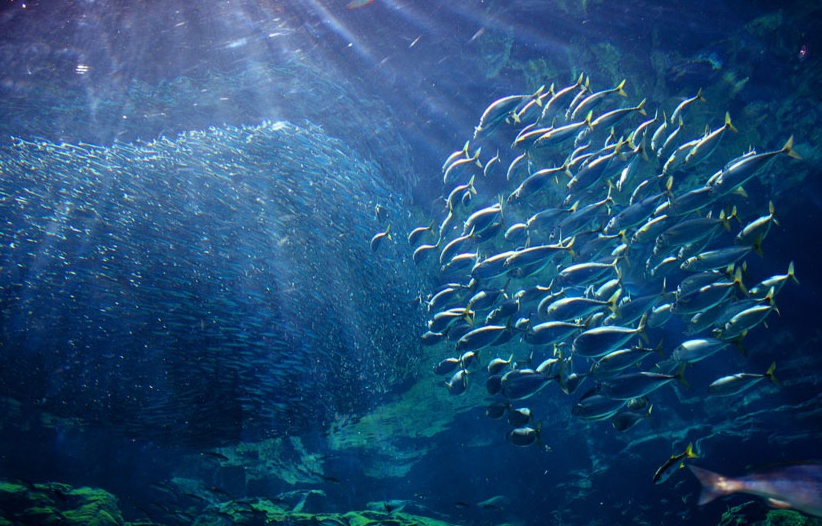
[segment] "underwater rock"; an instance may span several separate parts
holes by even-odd
[[[66,484],[56,483],[36,484],[25,482],[18,483],[5,481],[0,483],[0,524],[24,525],[28,526],[58,524],[62,525],[107,526],[122,526],[126,524],[119,509],[116,497],[103,489],[86,487],[74,488]]]
[[[814,518],[793,510],[781,509],[767,509],[758,501],[748,501],[739,505],[730,507],[722,514],[721,519],[717,526],[822,526],[822,519]]]
[[[481,389],[475,389],[459,397],[449,396],[446,390],[433,388],[428,382],[422,381],[415,384],[395,401],[380,406],[356,421],[337,422],[332,426],[328,436],[328,446],[333,450],[344,451],[356,448],[361,450],[365,474],[377,478],[406,476],[413,466],[435,447],[429,439],[449,429],[453,423],[453,414],[469,411],[482,404],[483,396]]]
[[[765,520],[756,524],[759,526],[818,526],[822,525],[822,519],[807,516],[792,510],[769,510]]]
[[[244,441],[232,446],[220,448],[210,465],[222,468],[240,467],[245,475],[246,484],[255,481],[275,478],[291,485],[323,482],[324,471],[322,455],[309,452],[300,437],[291,436],[257,441]]]
[[[401,526],[448,526],[448,523],[427,517],[400,512],[367,511],[351,511],[343,513],[307,513],[288,511],[265,499],[230,501],[207,509],[193,522],[193,526],[226,526],[230,525],[251,526],[270,524],[287,524],[291,526],[364,526],[368,525]]]

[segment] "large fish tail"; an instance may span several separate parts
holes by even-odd
[[[688,467],[697,478],[702,486],[702,491],[698,503],[700,506],[708,503],[718,498],[733,492],[734,491],[729,489],[726,483],[728,479],[720,474],[701,468],[689,464]]]

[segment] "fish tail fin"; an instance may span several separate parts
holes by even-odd
[[[775,294],[775,288],[771,287],[762,302],[766,301],[779,316],[782,316],[774,300]]]
[[[690,459],[699,458],[698,454],[696,454],[694,450],[693,443],[689,443],[686,449],[686,457]]]
[[[730,223],[731,219],[738,219],[737,212],[737,207],[733,206],[729,213],[724,210],[720,211],[720,221],[723,227],[726,231],[730,231],[731,229]]]
[[[685,379],[684,375],[686,368],[687,364],[683,363],[678,369],[675,375],[675,379],[682,385],[689,390],[691,387],[690,383]],[[692,448],[691,449],[691,453],[693,453]]]
[[[673,176],[669,176],[666,181],[665,186],[665,193],[670,199],[674,198],[673,194],[671,190],[673,185],[674,180]]]
[[[729,112],[726,112],[725,121],[725,125],[732,131],[736,133],[738,133],[738,129],[732,124],[731,119]]]
[[[644,116],[647,116],[647,112],[645,111],[643,107],[647,99],[643,99],[638,105],[636,108],[637,111]]]
[[[747,357],[748,355],[747,350],[743,344],[743,340],[749,331],[745,330],[738,336],[732,340],[732,342],[742,356]],[[717,337],[721,339],[721,334]]]
[[[653,351],[665,360],[666,356],[663,350],[663,343],[664,339],[660,338],[659,342],[653,350]]]
[[[701,87],[699,89],[696,97],[697,99],[698,100],[702,102],[707,102],[707,100],[703,97],[702,92],[703,91]]]
[[[618,314],[618,304],[620,297],[622,293],[622,288],[618,288],[607,301],[607,306],[610,311],[614,314]]]
[[[794,268],[794,263],[795,262],[791,261],[788,268],[787,275],[790,279],[791,279],[797,284],[799,284],[799,280],[796,278]]]
[[[615,89],[618,95],[622,96],[627,98],[628,97],[627,93],[623,89],[627,79],[623,79],[620,83]]]
[[[545,90],[545,86],[543,83],[530,97],[531,100],[535,100],[538,107],[543,107],[541,96]],[[549,94],[553,95],[553,91],[554,85],[552,83],[549,89]]]
[[[780,226],[781,226],[776,216],[775,215],[775,208],[772,201],[769,201],[769,213],[771,220],[775,225]]]
[[[646,330],[646,325],[648,316],[647,312],[642,315],[640,319],[636,330],[642,340],[647,344],[649,343],[649,339]]]
[[[764,253],[762,247],[763,236],[761,235],[754,240],[752,247],[754,252],[760,257],[764,257]]]
[[[650,157],[647,152],[651,148],[648,144],[647,134],[643,134],[642,140],[638,146],[640,150],[642,158],[646,162],[650,160]]]
[[[732,282],[745,294],[749,293],[742,280],[742,269],[738,266],[733,276],[734,281]]]
[[[803,158],[793,150],[793,145],[794,139],[793,135],[791,135],[781,150],[786,153],[789,157],[800,160]]]
[[[708,503],[720,497],[732,493],[736,490],[731,488],[726,483],[730,480],[717,473],[692,465],[688,465],[688,467],[698,480],[702,486],[702,491],[698,503],[700,506]]]
[[[781,387],[782,386],[782,382],[775,376],[775,370],[776,364],[774,361],[764,375],[769,378],[774,384]]]

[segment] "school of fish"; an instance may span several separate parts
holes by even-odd
[[[584,74],[568,86],[541,87],[533,93],[498,98],[485,109],[471,139],[448,157],[442,167],[441,213],[408,234],[414,264],[436,275],[423,300],[429,317],[421,341],[442,354],[432,368],[452,395],[461,395],[473,384],[482,384],[492,398],[486,415],[509,422],[508,440],[518,447],[541,443],[542,415],[532,415],[528,400],[554,385],[573,398],[571,412],[586,421],[608,420],[622,432],[651,416],[651,394],[665,385],[685,382],[686,367],[720,353],[734,352],[746,334],[763,324],[777,307],[776,297],[788,281],[797,281],[792,262],[784,274],[758,277],[745,274],[747,258],[762,256],[768,233],[777,220],[772,203],[767,210],[746,210],[745,187],[790,158],[798,158],[790,136],[778,150],[742,152],[730,160],[713,155],[726,134],[737,132],[728,113],[714,124],[689,122],[688,114],[705,101],[701,89],[673,108],[660,107],[648,114],[649,101],[620,105],[628,96],[625,80],[610,88],[595,92]],[[768,378],[776,383],[775,364],[766,371],[733,374],[717,379],[709,388],[711,396],[735,396]]]
[[[337,415],[364,412],[383,393],[415,371],[413,326],[385,329],[381,317],[406,317],[414,308],[392,300],[412,287],[391,258],[376,258],[363,243],[375,224],[375,201],[402,203],[376,167],[316,127],[266,121],[256,126],[212,128],[149,141],[102,146],[19,140],[0,154],[0,239],[0,310],[4,319],[0,394],[80,422],[122,429],[125,434],[164,443],[209,446],[302,432]],[[394,213],[390,223],[404,230],[403,216]]]

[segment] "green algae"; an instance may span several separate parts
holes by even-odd
[[[822,525],[822,520],[804,515],[798,512],[791,510],[772,510],[768,512],[766,520],[760,523],[760,526],[818,526]]]
[[[229,524],[240,526],[262,524],[288,524],[292,526],[422,526],[450,526],[449,523],[426,517],[401,512],[353,511],[342,513],[310,513],[289,511],[267,499],[259,499],[251,501],[247,500],[232,501],[208,507],[193,523],[194,526],[221,526]]]
[[[102,489],[86,487],[74,488],[66,484],[54,483],[29,485],[7,481],[0,481],[0,526],[36,526],[58,524],[65,526],[157,526],[149,521],[128,522],[124,521],[115,496]],[[190,519],[193,526],[252,526],[264,524],[286,524],[297,526],[450,526],[445,522],[431,518],[398,511],[393,512],[368,510],[337,513],[309,513],[302,510],[302,505],[290,510],[273,501],[261,498],[228,501],[210,505]]]
[[[723,514],[717,526],[822,526],[822,519],[811,517],[790,509],[772,509],[765,511],[761,502],[751,500],[728,508]]]
[[[55,524],[68,525],[103,526],[121,526],[126,524],[119,509],[116,497],[102,489],[85,487],[74,488],[66,484],[57,483],[35,484],[26,484],[0,480],[0,517],[6,524],[45,525]]]

